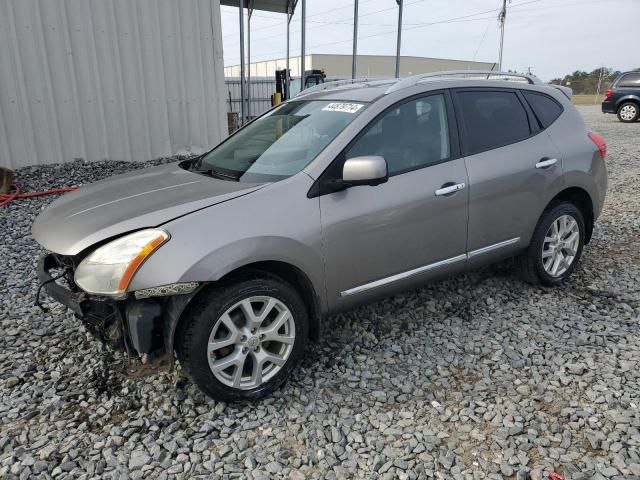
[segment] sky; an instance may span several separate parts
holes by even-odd
[[[507,8],[503,69],[524,72],[529,69],[545,81],[579,70],[591,71],[603,65],[618,70],[629,70],[640,66],[640,0],[511,0]],[[404,0],[401,55],[497,62],[500,36],[498,15],[503,0]],[[307,0],[306,53],[352,54],[353,0]],[[398,10],[395,0],[359,0],[358,54],[395,55],[397,18]],[[251,21],[251,61],[281,58],[286,55],[286,15],[255,11]],[[225,66],[239,64],[238,9],[232,7],[221,7]],[[291,56],[300,54],[300,0],[291,23]]]

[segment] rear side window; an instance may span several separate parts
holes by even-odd
[[[619,87],[640,87],[640,72],[636,73],[631,73],[623,75],[617,85]]]
[[[549,126],[560,116],[563,111],[562,106],[554,100],[546,95],[529,92],[522,92],[525,98],[529,104],[543,129],[545,129]]]
[[[524,139],[530,136],[531,132],[527,113],[516,93],[508,91],[463,91],[458,93],[458,97],[461,114],[461,119],[466,137],[466,144],[467,153],[475,153],[504,146]]]

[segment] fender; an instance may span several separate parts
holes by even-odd
[[[629,102],[627,101],[632,101],[636,103],[640,106],[640,97],[636,95],[630,94],[622,97],[616,100],[616,110],[624,103]]]

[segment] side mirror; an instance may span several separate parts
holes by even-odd
[[[386,160],[381,156],[361,156],[347,159],[344,164],[341,182],[345,187],[362,185],[375,186],[388,181],[388,172]]]

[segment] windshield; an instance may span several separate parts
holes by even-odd
[[[259,183],[279,180],[296,174],[304,168],[358,115],[364,110],[365,104],[359,103],[320,101],[292,101],[279,106],[240,130],[234,135],[199,160],[196,170],[234,180]]]

